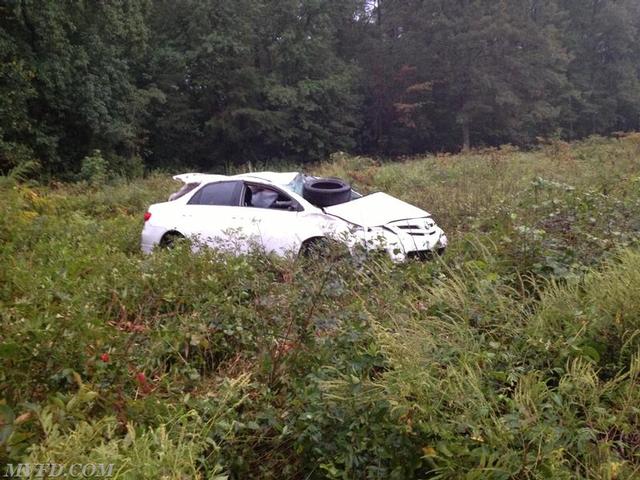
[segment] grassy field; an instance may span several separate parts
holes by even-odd
[[[135,182],[36,185],[13,177],[0,178],[0,458],[2,463],[113,463],[113,478],[221,479],[270,478],[396,479],[429,478],[456,479],[628,479],[640,477],[640,134],[618,139],[592,138],[577,144],[552,143],[530,153],[507,148],[386,163],[340,155],[310,171],[349,178],[360,191],[384,190],[430,211],[448,234],[452,245],[443,260],[394,266],[378,260],[356,269],[344,260],[308,267],[297,261],[256,255],[231,258],[212,251],[192,254],[186,245],[146,257],[139,253],[139,234],[146,205],[165,198],[174,186],[168,175],[155,174]]]

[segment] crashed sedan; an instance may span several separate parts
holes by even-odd
[[[141,245],[144,252],[151,252],[155,246],[168,246],[180,238],[192,239],[195,248],[202,245],[241,254],[255,248],[281,255],[302,254],[329,242],[339,242],[352,252],[382,252],[398,263],[412,258],[425,259],[443,253],[447,245],[447,237],[428,212],[382,192],[362,196],[353,190],[349,184],[339,179],[313,177],[298,173],[255,172],[232,176],[192,173],[178,175],[172,178],[183,183],[182,187],[165,202],[151,205],[145,214]]]

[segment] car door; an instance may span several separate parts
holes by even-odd
[[[248,243],[242,232],[242,221],[238,218],[240,199],[243,189],[243,183],[239,181],[219,181],[206,184],[196,191],[185,205],[182,222],[182,231],[197,242],[231,252],[246,251]]]
[[[277,187],[245,181],[245,187],[243,197],[243,205],[240,209],[240,217],[247,230],[251,232],[251,238],[255,246],[268,252],[272,252],[283,255],[291,251],[297,253],[301,244],[301,231],[302,226],[299,220],[300,204],[285,192]]]

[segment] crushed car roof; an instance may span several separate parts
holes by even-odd
[[[288,185],[296,179],[302,173],[296,172],[257,172],[245,173],[231,176],[215,174],[206,174],[193,172],[173,176],[173,179],[181,181],[185,183],[201,183],[205,181],[221,181],[230,179],[259,180],[283,186]]]

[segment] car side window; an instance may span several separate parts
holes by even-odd
[[[196,188],[201,184],[198,183],[186,183],[176,192],[171,194],[168,199],[168,201],[171,201],[176,200],[182,197]]]
[[[245,190],[243,205],[250,207],[272,209],[280,210],[297,211],[301,210],[300,205],[294,200],[283,192],[263,185],[247,184]]]
[[[239,206],[239,196],[242,189],[242,182],[236,181],[228,181],[226,182],[219,182],[207,184],[202,188],[189,200],[188,204],[193,205],[206,205],[229,206]]]

